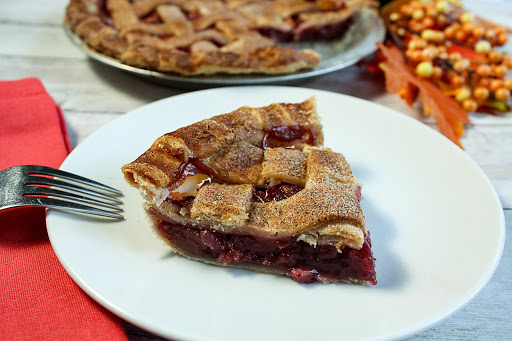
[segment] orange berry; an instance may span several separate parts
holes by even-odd
[[[508,54],[504,54],[502,58],[502,62],[508,69],[512,69],[512,56],[511,58]]]
[[[484,36],[485,32],[485,28],[483,26],[477,25],[473,28],[472,34],[473,36],[474,37],[478,39]]]
[[[473,31],[475,26],[472,22],[468,22],[463,24],[462,29],[466,34],[472,34]]]
[[[433,77],[437,78],[441,78],[443,74],[443,70],[442,68],[438,66],[434,66],[433,71]]]
[[[492,41],[493,40],[496,38],[496,32],[492,29],[488,29],[485,34],[485,36],[487,39]]]
[[[465,83],[465,79],[464,77],[460,75],[454,74],[450,79],[450,83],[455,86],[459,86]]]
[[[400,13],[406,16],[411,16],[411,15],[414,10],[414,9],[411,5],[407,4],[405,4],[400,7]]]
[[[497,40],[497,44],[501,46],[506,44],[508,40],[508,36],[507,33],[500,33],[498,36]]]
[[[462,42],[464,41],[466,37],[466,33],[465,32],[461,30],[457,30],[454,35],[455,40],[460,41],[458,42]]]
[[[500,89],[496,90],[494,94],[496,99],[500,101],[505,101],[509,99],[511,95],[511,93],[509,89],[505,88],[498,88]]]
[[[504,85],[507,89],[512,90],[512,78],[509,78],[504,80]]]
[[[473,112],[477,110],[478,108],[478,104],[475,100],[471,99],[467,99],[463,101],[463,108],[468,112]]]
[[[429,46],[422,50],[422,56],[424,60],[431,60],[435,58],[438,54],[438,52],[437,48],[432,46]]]
[[[498,25],[499,26],[495,26],[494,29],[497,34],[506,33],[507,29],[504,26]]]
[[[478,75],[482,76],[480,77],[485,77],[490,75],[492,71],[491,67],[489,65],[485,64],[480,64],[482,65],[479,65],[476,71],[477,71]]]
[[[454,37],[456,30],[452,25],[450,26],[449,26],[444,30],[444,34],[447,39],[452,39]]]
[[[481,101],[485,101],[489,96],[490,92],[487,88],[483,87],[478,87],[474,89],[473,94],[473,95],[477,100]]]
[[[448,23],[449,22],[449,18],[445,15],[440,15],[436,17],[436,24],[441,27],[445,27]]]
[[[502,80],[498,79],[493,79],[490,83],[489,87],[491,91],[496,92],[498,89],[503,87],[504,86],[504,82]]]
[[[502,78],[507,74],[508,70],[506,66],[504,65],[497,65],[493,67],[493,75],[499,78]]]
[[[435,24],[435,22],[433,18],[429,17],[425,17],[423,20],[423,26],[427,28],[432,28]]]
[[[481,87],[486,88],[488,88],[490,86],[491,80],[488,78],[481,78],[478,85]]]
[[[500,62],[502,58],[502,54],[499,52],[495,50],[493,50],[489,52],[488,57],[491,62],[496,63]]]

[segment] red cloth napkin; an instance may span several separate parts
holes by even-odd
[[[127,338],[120,320],[85,294],[71,279],[60,264],[50,244],[46,229],[44,208],[17,208],[0,212],[0,340],[126,340]],[[39,80],[32,78],[16,81],[0,81],[0,170],[16,165],[33,164],[58,167],[71,150],[61,110],[47,93]]]

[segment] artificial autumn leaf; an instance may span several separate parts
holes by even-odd
[[[414,72],[405,62],[403,55],[399,48],[392,44],[387,46],[381,43],[378,44],[381,53],[385,56],[385,61],[379,64],[380,68],[384,71],[386,79],[386,91],[399,94],[410,106],[414,102],[416,90],[419,99],[423,106],[424,113],[428,115],[433,115],[441,133],[461,147],[460,139],[464,134],[464,125],[470,123],[468,114],[463,109],[455,100],[442,92],[436,85],[425,79],[419,77]]]

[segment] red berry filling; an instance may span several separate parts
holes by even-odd
[[[253,265],[261,265],[289,275],[296,281],[301,283],[322,282],[331,282],[345,280],[366,282],[377,284],[374,266],[375,260],[372,255],[369,234],[365,240],[363,247],[359,250],[345,247],[340,254],[333,245],[321,245],[313,246],[303,241],[297,241],[295,237],[271,238],[252,235],[229,234],[213,229],[206,225],[199,227],[171,220],[167,217],[163,217],[155,211],[151,210],[152,215],[158,217],[156,227],[158,232],[172,245],[177,249],[190,256],[217,262],[227,265],[231,263]]]

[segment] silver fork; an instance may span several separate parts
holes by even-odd
[[[64,171],[43,166],[29,165],[8,168],[0,172],[0,210],[16,207],[27,206],[40,206],[62,211],[100,216],[118,219],[125,219],[119,212],[124,210],[116,205],[123,204],[118,197],[122,195],[120,191],[92,180]]]

